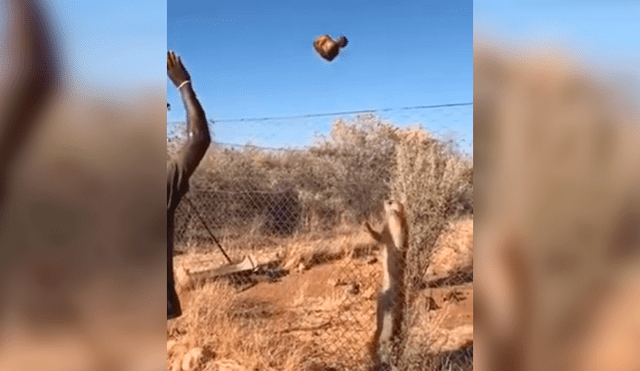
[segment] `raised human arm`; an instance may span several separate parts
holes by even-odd
[[[184,169],[184,175],[188,179],[195,170],[209,147],[211,140],[206,118],[204,111],[198,100],[191,84],[190,77],[179,56],[170,51],[167,55],[167,68],[168,76],[179,90],[187,113],[187,142],[178,153],[176,160],[180,168]]]

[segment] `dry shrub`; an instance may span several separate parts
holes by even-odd
[[[395,163],[395,150],[398,139],[398,129],[391,124],[383,122],[374,116],[357,116],[352,122],[336,120],[329,136],[319,138],[315,144],[303,150],[271,150],[248,145],[241,148],[227,148],[213,144],[192,177],[189,197],[193,198],[206,221],[213,228],[228,227],[237,228],[236,234],[263,233],[293,234],[305,226],[305,231],[318,230],[331,230],[341,225],[358,223],[379,207],[377,200],[383,199],[388,193]],[[200,228],[199,221],[188,222],[193,212],[188,206],[181,205],[176,214],[176,234],[179,242],[185,229]],[[184,139],[179,135],[168,142],[168,153],[172,156]],[[198,233],[205,237],[206,233]]]
[[[452,143],[445,143],[435,138],[421,128],[401,130],[398,134],[400,139],[397,145],[395,170],[390,189],[392,198],[400,200],[404,203],[410,228],[408,250],[406,254],[406,262],[405,281],[407,308],[411,308],[419,290],[424,284],[424,279],[436,241],[451,219],[461,214],[453,211],[466,198],[462,196],[465,192],[472,196],[473,168],[472,161],[461,154]],[[418,369],[437,369],[435,355],[428,353],[428,349],[413,349],[406,347],[399,362],[402,370]],[[406,315],[402,329],[406,337],[408,329],[417,325],[417,312],[413,311]],[[406,343],[403,347],[410,345]]]
[[[388,193],[396,162],[395,153],[398,140],[398,129],[391,124],[383,122],[373,115],[358,116],[352,123],[341,120],[334,121],[329,138],[325,138],[309,150],[323,165],[326,180],[331,181],[323,188],[323,192],[332,192],[340,200],[339,207],[343,210],[350,212],[350,221],[359,222],[379,208],[376,200],[382,200]]]
[[[270,188],[270,180],[268,168],[262,165],[264,158],[268,156],[257,149],[252,147],[246,147],[242,150],[223,148],[215,146],[210,148],[194,175],[192,184],[196,184],[200,187],[214,189],[218,191],[263,191]]]
[[[407,257],[407,270],[406,275],[409,289],[420,286],[429,262],[429,255],[438,237],[446,226],[451,217],[450,211],[452,202],[461,188],[467,187],[472,181],[473,168],[471,160],[466,158],[456,151],[454,147],[440,141],[439,141],[420,128],[401,131],[397,151],[397,165],[391,189],[392,197],[402,200],[406,206],[407,218],[411,227]]]
[[[413,192],[412,200],[431,199],[438,212],[429,219],[445,218],[449,219],[473,212],[472,169],[469,161],[462,159],[451,143],[443,143],[427,134],[422,128],[402,130],[371,115],[363,115],[351,121],[336,120],[329,135],[318,139],[314,145],[302,150],[271,150],[248,146],[238,149],[212,145],[192,179],[192,193],[200,192],[202,197],[197,201],[210,213],[215,211],[222,214],[212,218],[212,222],[229,223],[223,219],[253,220],[258,215],[267,214],[263,223],[272,223],[266,230],[285,230],[291,233],[303,225],[308,229],[331,229],[344,224],[358,224],[370,215],[380,211],[380,201],[388,196],[392,185],[400,192]],[[283,210],[289,214],[272,216]],[[402,149],[402,155],[396,154],[399,145]],[[172,141],[173,149],[180,139]],[[424,189],[428,195],[418,195]],[[418,204],[413,208],[420,209],[423,204]],[[398,171],[395,166],[403,166]]]

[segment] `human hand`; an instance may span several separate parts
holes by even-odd
[[[190,80],[190,76],[183,64],[179,56],[175,54],[172,50],[167,53],[167,73],[169,77],[176,87],[180,87],[183,82]]]

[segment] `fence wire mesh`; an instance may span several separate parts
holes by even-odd
[[[369,116],[358,118],[355,123],[334,122],[332,139],[300,150],[278,150],[248,146],[232,146],[214,143],[190,182],[190,190],[175,212],[175,262],[178,291],[186,313],[169,327],[168,368],[182,362],[188,347],[200,347],[209,356],[199,360],[203,369],[216,369],[231,364],[240,369],[289,370],[369,370],[372,365],[372,344],[375,337],[379,294],[383,286],[385,245],[375,241],[362,225],[366,221],[380,231],[385,222],[383,200],[403,195],[409,227],[409,249],[397,253],[405,273],[397,286],[402,303],[400,315],[403,319],[398,343],[393,347],[393,362],[400,370],[471,370],[473,366],[473,237],[472,166],[458,155],[448,158],[446,146],[412,130],[402,131]],[[430,189],[406,174],[420,171],[428,178],[440,177]],[[173,138],[168,142],[169,154],[180,146],[180,139]],[[412,148],[430,147],[412,157]],[[441,158],[434,162],[434,153],[440,151]],[[220,248],[232,259],[230,265]],[[418,196],[427,191],[432,197]]]

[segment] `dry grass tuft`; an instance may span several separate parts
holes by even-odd
[[[173,348],[180,350],[168,353],[169,365],[182,362],[186,348],[195,347],[214,349],[209,360],[205,362],[203,370],[227,369],[266,370],[293,370],[289,365],[302,364],[301,351],[305,349],[295,337],[287,334],[273,335],[282,332],[277,327],[280,322],[268,320],[279,313],[267,303],[257,301],[237,300],[237,295],[231,288],[223,284],[214,283],[206,285],[200,290],[194,291],[184,305],[186,309],[183,317],[170,324],[168,330],[169,338],[185,346]]]

